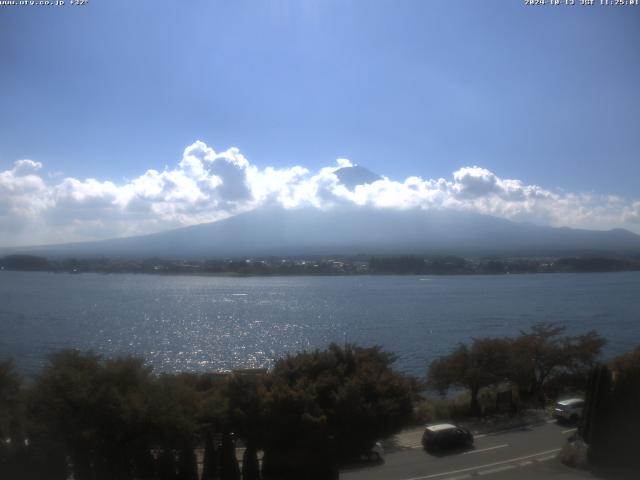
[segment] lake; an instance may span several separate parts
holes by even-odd
[[[50,353],[63,348],[91,349],[107,356],[130,353],[142,354],[157,371],[197,371],[270,366],[273,360],[290,352],[323,347],[331,342],[379,345],[398,354],[397,368],[408,373],[423,376],[429,361],[472,337],[513,335],[541,320],[564,324],[570,334],[595,329],[609,340],[605,353],[606,357],[627,351],[640,344],[640,272],[585,274],[543,274],[488,276],[354,276],[332,277],[254,277],[242,278],[135,275],[63,274],[0,271],[0,359],[12,357],[22,374],[36,374]]]

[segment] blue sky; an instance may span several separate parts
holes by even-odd
[[[92,0],[84,7],[0,7],[0,171],[10,172],[17,160],[28,159],[39,164],[37,176],[50,188],[58,178],[94,179],[120,187],[150,169],[173,169],[183,156],[184,149],[199,139],[220,153],[235,145],[255,168],[287,169],[298,165],[315,172],[343,157],[399,182],[414,174],[425,179],[452,178],[453,171],[477,165],[504,179],[518,179],[526,185],[541,185],[546,191],[621,197],[633,211],[640,174],[640,56],[640,7],[524,6],[522,1],[319,1],[303,0],[203,1],[146,1]],[[96,236],[130,232],[116,229]],[[5,238],[5,243],[23,242],[17,238]],[[11,221],[19,223],[13,206]]]

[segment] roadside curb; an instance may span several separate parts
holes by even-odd
[[[505,432],[518,429],[543,425],[547,423],[551,423],[552,419],[549,416],[544,418],[536,418],[524,419],[508,424],[503,424],[484,427],[472,426],[467,426],[464,422],[460,422],[459,425],[469,429],[474,435],[487,435]]]

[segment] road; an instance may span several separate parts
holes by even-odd
[[[436,455],[425,452],[420,445],[421,430],[403,432],[392,441],[392,446],[387,452],[383,463],[375,465],[371,464],[354,465],[341,471],[340,480],[461,480],[481,475],[492,480],[514,478],[525,479],[543,478],[551,480],[556,476],[567,480],[593,478],[588,474],[564,467],[555,457],[575,429],[553,423],[544,423],[540,425],[521,427],[517,429],[483,435],[476,435],[474,449]]]

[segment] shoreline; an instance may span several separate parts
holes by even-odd
[[[533,275],[558,274],[586,274],[639,272],[640,268],[635,269],[613,270],[573,271],[529,271],[489,273],[485,272],[433,273],[434,272],[415,273],[372,272],[352,273],[252,273],[228,272],[176,272],[132,271],[106,271],[92,270],[80,271],[58,270],[36,270],[0,268],[0,272],[47,273],[58,275],[80,275],[84,274],[105,275],[146,275],[162,277],[203,277],[226,278],[242,278],[303,277],[307,278],[312,277],[419,277],[462,277],[466,276],[485,277]]]

